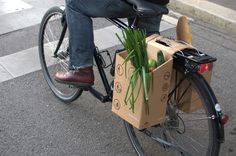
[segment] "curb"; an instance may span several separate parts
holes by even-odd
[[[236,35],[236,11],[216,4],[205,0],[171,0],[169,7],[175,11],[190,16],[194,18],[211,24],[230,33],[232,33]]]

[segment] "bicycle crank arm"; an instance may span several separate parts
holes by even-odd
[[[160,144],[169,148],[171,148],[176,151],[182,156],[191,156],[190,154],[181,148],[177,146],[162,139],[155,137],[153,137],[151,133],[149,131],[145,130],[143,132],[154,140]]]
[[[99,92],[95,89],[93,87],[89,87],[85,89],[85,91],[89,91],[92,95],[103,103],[112,101],[109,95],[104,96],[103,94]]]

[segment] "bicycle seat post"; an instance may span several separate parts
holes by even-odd
[[[133,21],[131,27],[132,29],[136,29],[138,25],[139,20],[139,16],[137,14]]]

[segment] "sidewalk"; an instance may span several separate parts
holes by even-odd
[[[222,2],[222,0],[209,0],[211,1],[203,0],[171,0],[171,2],[169,5],[172,10],[173,8],[173,10],[192,17],[199,20],[209,23],[233,35],[233,34],[236,35],[236,1],[234,0],[229,0]],[[232,7],[228,8],[226,8],[230,6]]]

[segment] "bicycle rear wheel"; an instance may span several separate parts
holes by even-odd
[[[220,143],[217,139],[218,131],[217,121],[211,118],[215,111],[214,102],[210,93],[207,87],[208,86],[203,83],[207,83],[203,80],[203,77],[196,73],[192,73],[186,80],[189,84],[195,90],[199,97],[202,103],[203,107],[199,110],[195,112],[189,113],[184,112],[175,107],[181,103],[181,99],[176,99],[170,96],[168,97],[170,98],[168,103],[166,119],[163,123],[143,130],[142,131],[138,130],[131,125],[125,121],[124,122],[127,133],[132,145],[139,156],[147,155],[156,156],[154,155],[161,156],[188,155],[195,156],[217,156],[219,152],[220,147]],[[167,145],[167,144],[174,145],[171,147]]]
[[[52,91],[58,98],[64,102],[71,102],[77,99],[82,93],[82,89],[76,88],[72,86],[61,84],[55,81],[54,77],[56,72],[61,71],[68,71],[69,62],[68,39],[68,34],[66,20],[63,8],[59,7],[53,7],[47,11],[42,20],[40,27],[38,44],[39,46],[39,56],[43,74],[47,83]]]

